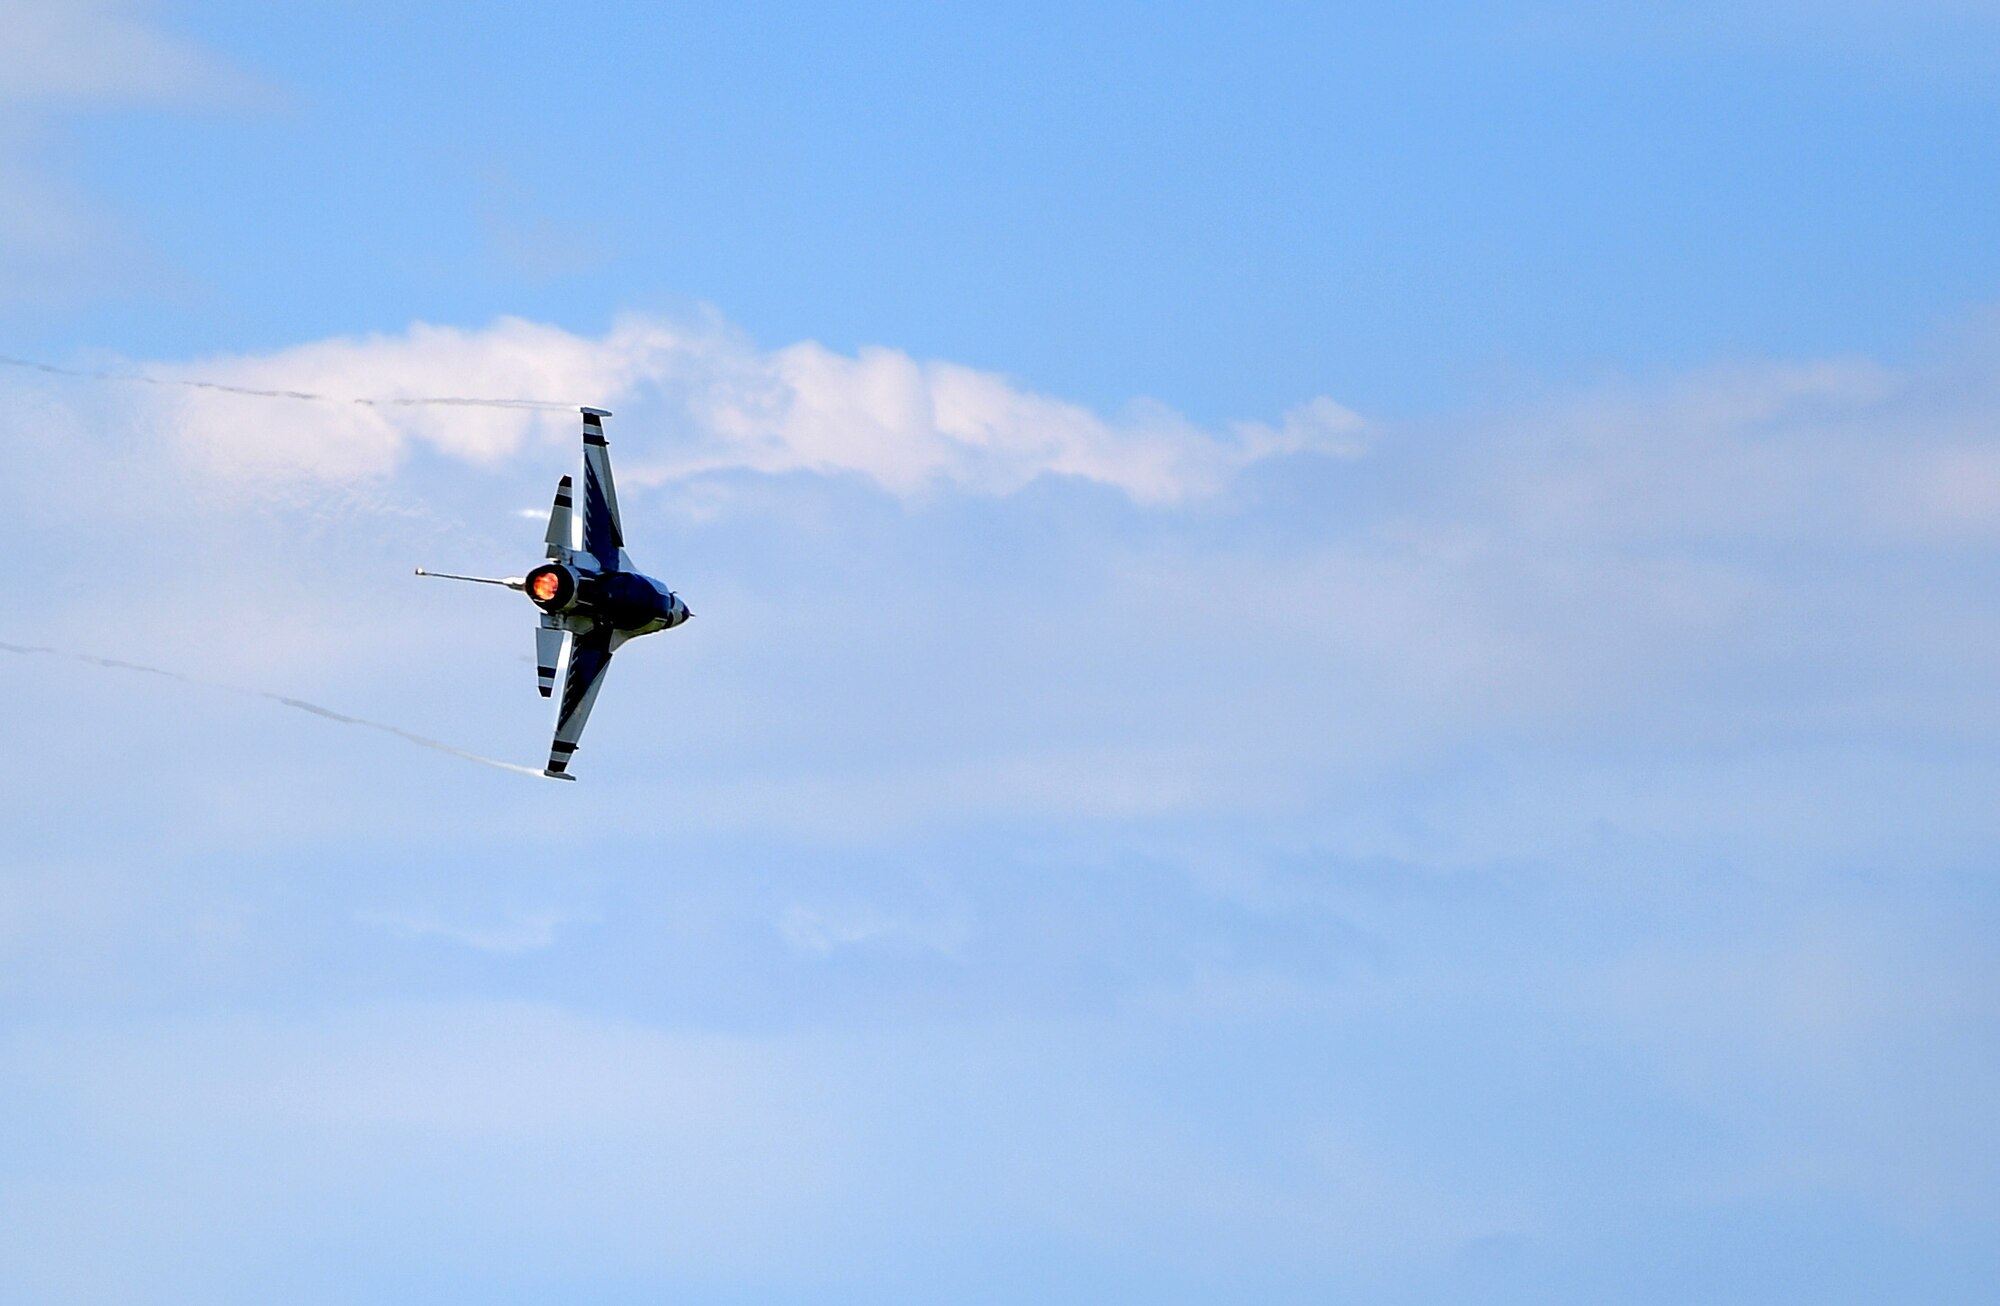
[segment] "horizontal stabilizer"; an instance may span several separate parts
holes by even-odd
[[[536,657],[539,693],[545,698],[552,697],[566,637],[568,633],[556,619],[544,614],[536,631]]]

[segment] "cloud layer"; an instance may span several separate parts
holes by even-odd
[[[723,326],[632,318],[598,338],[519,321],[306,344],[268,356],[145,364],[147,373],[335,395],[596,398],[619,410],[614,433],[634,556],[688,593],[701,619],[620,654],[573,786],[542,785],[199,686],[46,658],[16,660],[20,749],[0,761],[19,823],[0,873],[0,1110],[34,1127],[0,1162],[0,1262],[28,1265],[38,1302],[426,1299],[442,1281],[501,1299],[538,1287],[860,1301],[1095,1298],[1568,1302],[1712,1298],[1973,1299],[1995,1271],[1991,1117],[1965,1089],[1993,1075],[1996,658],[2000,350],[1977,330],[1919,363],[1777,361],[1529,397],[1415,423],[1360,425],[1325,402],[1263,427],[1205,431],[1144,406],[1110,419],[973,369],[880,350],[757,349]],[[23,485],[22,637],[271,691],[499,756],[534,756],[548,730],[518,597],[415,581],[412,563],[509,568],[539,552],[529,506],[577,456],[568,414],[296,401],[22,374],[6,378],[4,473]]]

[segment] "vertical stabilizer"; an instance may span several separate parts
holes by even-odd
[[[549,519],[546,537],[546,556],[551,559],[567,562],[574,547],[572,517],[572,478],[566,474],[559,481]]]

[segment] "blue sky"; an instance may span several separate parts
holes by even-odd
[[[2000,1277],[1995,1113],[2000,747],[2000,258],[1992,244],[2000,14],[1989,5],[1817,5],[1193,8],[496,6],[0,5],[0,353],[69,366],[351,396],[522,395],[606,405],[632,550],[700,615],[616,662],[570,786],[542,784],[276,705],[278,693],[499,758],[538,759],[547,737],[519,600],[412,580],[409,567],[520,571],[577,434],[560,415],[285,402],[4,370],[0,431],[21,543],[1,645],[15,681],[0,937],[0,1301],[1587,1302],[1989,1300]]]

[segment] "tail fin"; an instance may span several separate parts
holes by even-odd
[[[546,536],[546,556],[551,559],[567,562],[573,549],[572,504],[572,478],[566,474],[559,481],[551,511]]]

